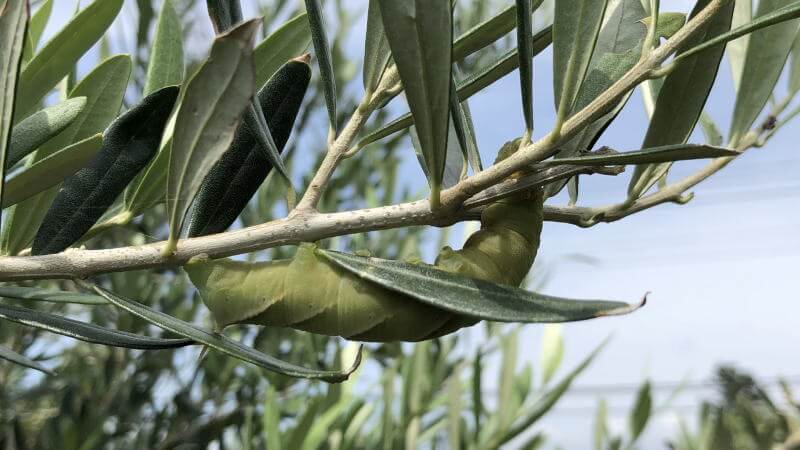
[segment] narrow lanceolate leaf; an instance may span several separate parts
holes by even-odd
[[[0,287],[0,298],[7,298],[23,300],[28,300],[58,303],[65,303],[89,305],[99,305],[108,303],[105,299],[97,295],[66,291],[61,291],[42,288],[4,285]]]
[[[15,112],[15,93],[17,89],[17,82],[21,63],[28,16],[28,8],[27,1],[7,2],[0,7],[0,201],[3,197],[5,171],[6,167],[12,165],[7,162],[9,154],[9,145],[12,138],[12,123]],[[0,209],[0,225],[2,222],[2,209]]]
[[[686,142],[694,129],[702,112],[711,89],[714,84],[725,47],[720,46],[712,50],[680,60],[675,69],[669,73],[659,91],[654,111],[642,147],[647,148],[682,144]],[[678,50],[678,54],[728,31],[730,27],[734,3],[728,3],[704,26]],[[671,164],[664,163],[656,165],[638,166],[634,172],[628,188],[629,198],[635,199],[652,187],[659,179],[665,175]],[[692,17],[703,10],[709,1],[702,0],[697,2],[692,13]]]
[[[635,442],[644,430],[651,415],[652,411],[652,406],[651,387],[649,381],[645,381],[638,390],[634,406],[629,417],[629,426],[631,438],[631,443]]]
[[[517,49],[512,49],[501,55],[491,62],[479,68],[465,79],[457,83],[457,90],[459,98],[463,103],[472,96],[489,86],[501,78],[510,73],[518,67],[519,61]],[[367,135],[356,144],[360,148],[399,131],[406,129],[414,123],[412,115],[408,112],[381,128]],[[552,40],[551,28],[549,27],[534,35],[534,56],[537,55],[551,44]]]
[[[170,233],[169,242],[165,252],[171,252],[176,244],[188,209],[206,175],[213,165],[230,145],[239,122],[255,91],[254,79],[255,75],[252,57],[252,41],[258,22],[249,21],[218,37],[213,45],[209,58],[189,81],[182,95],[181,105],[177,115],[173,136],[167,188]]]
[[[670,38],[686,24],[686,14],[675,12],[665,12],[658,15],[658,20],[656,34],[659,38],[668,39]],[[643,22],[647,27],[652,19],[650,17],[643,19]]]
[[[526,135],[529,140],[533,130],[533,54],[532,25],[533,20],[531,4],[531,0],[516,0],[517,30],[517,43],[519,63],[520,82],[522,107],[526,130]]]
[[[141,102],[114,121],[105,133],[101,150],[90,163],[64,182],[41,224],[34,240],[32,248],[32,255],[59,253],[79,240],[99,219],[134,178],[150,161],[157,151],[163,130],[178,95],[178,86],[171,86],[159,90],[144,98]]]
[[[124,0],[96,0],[82,10],[38,52],[26,66],[20,77],[20,84],[17,96],[17,110],[15,114],[15,122],[29,115],[47,93],[59,82],[72,71],[79,59],[100,39],[119,13]]]
[[[60,183],[88,164],[96,155],[101,148],[103,139],[102,134],[96,135],[70,145],[43,159],[25,168],[8,180],[2,202],[2,207],[6,208],[21,202]]]
[[[641,149],[636,151],[605,154],[596,154],[588,156],[581,156],[544,161],[538,164],[545,166],[554,166],[562,164],[569,164],[593,166],[663,163],[676,161],[736,156],[741,155],[740,151],[718,146],[694,144],[678,144]]]
[[[302,13],[283,24],[257,45],[253,53],[256,73],[256,86],[263,86],[287,61],[304,53],[310,44],[311,40],[306,13]]]
[[[37,370],[53,376],[54,373],[41,364],[26,357],[3,346],[0,346],[0,358],[21,366]]]
[[[715,146],[720,146],[723,142],[723,137],[721,132],[711,116],[704,112],[703,112],[698,120],[700,124],[707,144]]]
[[[239,0],[206,0],[208,12],[217,33],[224,33],[243,20],[243,17],[240,2]]]
[[[461,34],[453,43],[453,60],[458,61],[490,45],[513,30],[517,24],[517,14],[516,5],[510,5],[495,15],[478,24]],[[531,0],[532,6],[531,8],[534,12],[543,2],[543,0]]]
[[[6,161],[6,166],[11,167],[33,151],[66,128],[80,115],[86,104],[86,97],[76,97],[36,112],[17,124],[12,130],[10,147]]]
[[[620,302],[597,300],[584,301],[548,296],[505,285],[464,277],[429,266],[327,251],[319,251],[328,259],[344,269],[388,289],[408,295],[420,301],[451,312],[485,320],[508,322],[541,323],[584,320],[604,316],[626,314],[639,308],[643,303],[632,305]]]
[[[331,54],[323,19],[322,10],[319,0],[305,0],[308,21],[315,53],[320,71],[320,75],[323,86],[323,90],[331,128],[335,136],[338,132],[336,105],[336,101],[337,93]]]
[[[791,50],[791,62],[789,74],[788,85],[789,91],[795,93],[800,91],[800,33],[798,33]]]
[[[606,18],[599,34],[586,76],[577,93],[572,110],[577,111],[591,103],[598,95],[606,90],[618,80],[639,61],[647,29],[642,20],[648,16],[639,0],[609,0],[606,10]],[[619,113],[629,97],[631,92],[609,108],[605,114],[585,128],[556,151],[556,158],[573,156],[591,148],[611,121]],[[550,184],[546,190],[546,196],[552,196],[558,193],[567,182],[563,181]]]
[[[181,84],[184,74],[183,36],[180,19],[172,4],[172,0],[164,0],[157,21],[155,35],[153,39],[151,52],[143,91],[143,95],[146,96],[164,87]]]
[[[319,379],[330,382],[340,382],[346,380],[350,374],[357,368],[361,357],[360,351],[352,367],[345,371],[326,371],[303,368],[271,357],[252,348],[243,345],[221,334],[213,333],[176,318],[150,308],[143,304],[122,297],[101,287],[81,281],[80,284],[85,288],[93,291],[118,307],[160,328],[182,336],[244,361],[274,372],[295,377],[314,379]]]
[[[451,84],[450,103],[450,111],[453,129],[454,129],[458,144],[463,152],[465,159],[476,173],[482,170],[482,164],[477,145],[474,126],[466,101],[462,103],[457,94],[455,78]]]
[[[384,27],[417,129],[426,166],[431,176],[431,208],[437,208],[445,165],[449,123],[448,119],[451,72],[452,17],[449,2],[413,0],[401,2],[390,0],[379,0]]]
[[[561,0],[555,3],[553,30],[553,73],[555,106],[558,112],[557,127],[568,117],[589,65],[592,56],[607,4],[607,0]]]
[[[106,328],[93,324],[79,321],[41,311],[33,310],[16,306],[0,303],[0,318],[36,328],[42,329],[86,342],[110,346],[146,350],[169,349],[178,348],[196,343],[190,339],[181,338],[175,339],[154,338]]]
[[[365,40],[364,62],[363,69],[363,82],[365,90],[368,94],[374,91],[378,85],[379,81],[389,62],[391,53],[384,29],[379,7],[378,0],[369,0],[366,35]]]
[[[499,448],[503,443],[507,442],[526,430],[540,419],[549,411],[553,408],[558,401],[570,387],[576,378],[585,370],[606,344],[608,340],[605,340],[577,366],[571,371],[554,386],[546,392],[534,403],[530,407],[526,408],[518,414],[516,420],[509,430],[496,442],[494,448]]]
[[[30,164],[34,164],[70,145],[102,132],[114,119],[118,114],[126,88],[131,69],[131,58],[125,54],[107,59],[91,72],[71,91],[69,98],[86,97],[86,105],[83,111],[68,128],[49,141],[33,154]],[[53,187],[12,207],[2,237],[2,252],[6,254],[16,254],[27,247],[32,240],[50,204],[57,193],[57,188]]]
[[[744,60],[749,40],[749,35],[745,35],[728,43],[726,49],[730,65],[735,91],[738,92],[743,68]],[[735,1],[734,10],[731,26],[734,29],[746,24],[752,21],[752,0]]]
[[[44,30],[50,18],[53,7],[53,0],[45,0],[31,16],[28,25],[27,38],[30,42],[26,42],[26,47],[23,56],[25,62],[28,62],[33,56],[37,48]]]
[[[737,95],[729,137],[730,142],[735,145],[750,128],[766,104],[777,82],[795,39],[798,28],[799,20],[791,20],[753,32],[750,37],[744,63],[739,91]],[[786,2],[782,0],[763,0],[758,3],[757,20],[779,9]],[[796,2],[797,8],[800,9],[800,2]]]

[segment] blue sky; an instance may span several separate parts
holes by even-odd
[[[797,150],[800,128],[794,123],[780,131],[765,148],[752,150],[710,180],[694,189],[696,199],[684,206],[664,205],[612,224],[601,224],[588,230],[562,224],[545,224],[539,261],[554,266],[555,275],[544,292],[563,296],[636,300],[646,291],[652,291],[648,305],[633,315],[565,325],[566,353],[562,371],[576,364],[600,341],[613,333],[613,341],[576,384],[581,385],[634,385],[649,376],[658,387],[688,378],[691,382],[709,378],[716,363],[731,362],[765,379],[800,375],[798,311],[797,268],[800,262],[800,181],[800,155]],[[518,136],[523,129],[516,72],[472,98],[470,104],[484,161],[490,161],[503,143]],[[572,394],[542,423],[553,442],[568,448],[588,448],[595,396]],[[638,92],[599,143],[620,150],[637,149],[642,140],[647,122]],[[553,122],[551,63],[549,50],[535,60],[537,135],[542,135]],[[580,204],[603,204],[623,199],[630,171],[616,178],[584,179]],[[724,131],[730,120],[734,94],[726,62],[709,101],[708,110]],[[650,427],[641,447],[658,447],[675,429],[675,414],[667,411]],[[630,394],[608,396],[613,427],[624,429]],[[711,393],[707,391],[689,391],[676,400],[677,410],[694,423],[695,405]],[[536,367],[541,327],[528,326],[522,335],[520,346]],[[72,14],[75,2],[58,0],[50,33]],[[403,176],[411,185],[424,186],[424,179],[410,152]],[[688,10],[693,1],[664,0],[662,10]],[[681,163],[670,176],[675,180],[703,163]],[[589,257],[591,264],[577,262],[569,256],[577,254]],[[451,244],[460,247],[462,233],[455,232]],[[691,141],[702,142],[702,136],[697,132]],[[360,48],[352,50],[360,57]]]

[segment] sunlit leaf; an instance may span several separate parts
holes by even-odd
[[[417,0],[402,2],[379,0],[385,32],[416,124],[423,156],[430,175],[431,199],[431,208],[437,208],[445,165],[449,123],[448,117],[451,70],[452,17],[449,2],[428,2]]]
[[[731,144],[736,145],[741,138],[751,127],[766,104],[779,78],[796,36],[799,20],[791,20],[753,32],[750,36],[741,77],[740,88],[737,95],[729,137]],[[761,0],[758,5],[755,22],[763,19],[773,13],[793,7],[797,10],[796,17],[800,15],[800,2],[778,9],[786,3],[781,0]]]
[[[253,53],[256,73],[256,87],[263,86],[278,70],[282,66],[291,59],[301,55],[310,45],[311,37],[306,13],[301,13],[284,23],[257,45]]]
[[[15,112],[15,94],[18,84],[19,69],[22,62],[22,55],[28,16],[28,7],[27,2],[18,1],[13,3],[6,3],[0,7],[0,199],[3,199],[5,168],[14,164],[7,161],[14,157],[13,148],[9,149],[9,144],[13,145],[13,137],[12,124]],[[2,219],[2,209],[0,209],[0,219]]]
[[[564,351],[563,338],[560,325],[556,324],[549,324],[544,327],[540,355],[540,364],[542,372],[542,384],[546,385],[560,366],[563,359]]]
[[[79,115],[83,110],[86,104],[86,97],[77,97],[69,99],[50,107],[39,111],[29,116],[14,126],[12,132],[9,152],[6,161],[7,167],[11,167],[70,125]]]
[[[28,42],[26,42],[23,58],[26,63],[32,58],[37,48],[45,28],[51,16],[53,5],[53,0],[45,0],[31,16],[28,24],[27,37]]]
[[[102,37],[121,9],[124,0],[95,0],[69,21],[66,26],[49,40],[36,54],[21,73],[15,113],[15,123],[29,115],[47,93],[60,81],[71,72],[80,58]]]
[[[6,208],[23,201],[59,183],[76,172],[90,162],[101,148],[102,142],[102,134],[97,134],[93,136],[66,147],[41,160],[36,162],[17,173],[6,182],[6,190],[3,197],[2,207]]]
[[[739,86],[742,74],[744,60],[749,40],[749,35],[745,35],[727,43],[726,50],[730,64],[731,73],[733,80],[735,93],[739,91]],[[735,29],[752,21],[752,0],[740,0],[734,2],[734,10],[731,27]]]
[[[167,188],[170,234],[165,253],[173,250],[181,231],[189,206],[197,193],[204,178],[214,164],[230,145],[243,113],[255,92],[252,41],[258,22],[254,20],[241,24],[226,34],[220,35],[215,41],[209,57],[200,69],[191,78],[182,93],[180,109],[177,113],[171,148]]]
[[[151,93],[168,86],[181,84],[184,74],[183,34],[180,19],[172,4],[172,0],[164,0],[159,13],[147,70],[143,92],[144,97]]]
[[[371,93],[376,89],[381,78],[390,60],[391,53],[383,26],[378,0],[369,0],[367,19],[367,27],[365,41],[365,45],[363,69],[363,82],[366,93]]]
[[[675,68],[668,74],[660,88],[654,111],[642,147],[646,148],[682,144],[688,140],[702,112],[717,75],[718,70],[725,48],[720,46],[711,51],[682,59]],[[678,54],[692,48],[729,30],[733,11],[733,3],[729,3],[678,49]],[[628,188],[628,198],[635,199],[652,187],[665,174],[672,164],[664,163],[656,165],[638,166],[634,172]],[[696,4],[690,18],[702,11],[708,3],[708,0],[700,0]]]
[[[612,301],[594,300],[573,300],[543,295],[513,287],[465,277],[425,265],[319,250],[321,254],[340,267],[363,278],[376,283],[388,289],[408,295],[424,303],[455,313],[492,321],[536,323],[575,321],[605,316],[629,313],[641,306]]]

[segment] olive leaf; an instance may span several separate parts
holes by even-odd
[[[172,140],[167,187],[167,204],[169,216],[169,240],[163,252],[168,253],[174,250],[187,212],[203,180],[213,165],[231,144],[238,124],[255,91],[254,79],[255,75],[252,54],[252,40],[259,21],[251,20],[240,25],[215,40],[209,58],[191,78],[183,91]]]
[[[0,60],[0,201],[3,197],[5,168],[14,164],[7,161],[15,155],[8,150],[13,135],[12,126],[15,104],[15,93],[17,88],[28,16],[28,3],[19,1],[14,4],[5,4],[0,11]],[[0,219],[2,219],[2,211],[0,207]]]
[[[360,365],[361,353],[359,352],[356,359],[350,369],[343,371],[326,371],[305,368],[273,358],[252,348],[243,345],[219,333],[213,333],[161,312],[148,307],[144,304],[127,299],[99,286],[82,281],[77,281],[81,286],[96,293],[118,307],[164,330],[180,335],[241,360],[271,371],[288,376],[321,380],[331,382],[342,382]]]
[[[310,44],[310,32],[306,13],[301,13],[283,24],[257,45],[253,53],[256,75],[256,86],[262,86],[289,60],[302,54]]]
[[[620,302],[599,300],[575,300],[538,294],[514,287],[466,277],[429,266],[369,257],[364,257],[319,249],[319,253],[341,268],[390,290],[408,295],[422,302],[444,310],[478,319],[505,322],[540,323],[574,321],[629,313],[639,308],[643,303],[632,305]]]
[[[207,0],[206,2],[209,15],[212,21],[215,30],[218,34],[226,32],[236,25],[240,23],[243,19],[241,7],[239,0]]]
[[[155,34],[152,43],[152,48],[145,78],[145,84],[143,90],[143,97],[167,86],[181,85],[184,75],[184,65],[183,34],[180,19],[172,4],[172,0],[164,0],[161,7],[156,24]]]
[[[2,319],[45,330],[87,342],[109,346],[144,350],[173,349],[195,344],[191,339],[180,338],[176,339],[154,338],[117,330],[110,329],[93,324],[79,321],[46,312],[0,303],[0,319]]]
[[[685,25],[686,21],[686,14],[677,12],[664,12],[658,14],[658,20],[656,34],[659,38],[667,39],[671,37]],[[643,24],[649,27],[652,19],[652,17],[647,17],[641,20]]]
[[[463,153],[465,159],[476,173],[483,169],[479,151],[477,145],[474,126],[467,101],[461,101],[457,93],[455,75],[454,76],[450,86],[450,105],[451,127],[454,131],[457,142]]]
[[[6,285],[0,286],[0,298],[8,298],[22,300],[28,300],[57,303],[63,303],[89,305],[103,305],[108,303],[105,299],[96,295],[69,291],[54,290],[45,288]]]
[[[451,65],[452,19],[449,2],[428,2],[417,0],[402,2],[379,0],[385,32],[403,85],[411,112],[415,120],[426,167],[431,176],[430,183],[431,193],[430,200],[432,209],[439,207],[439,197],[446,160],[446,152],[449,124],[449,98],[451,78]]]
[[[796,20],[789,20],[772,26],[755,31],[750,35],[734,110],[729,136],[729,141],[735,146],[743,135],[747,133],[766,104],[779,78],[795,39],[800,21]],[[786,2],[780,0],[763,0],[758,3],[756,15],[756,21],[784,8],[778,8]]]
[[[571,112],[577,94],[586,74],[598,37],[608,0],[559,0],[555,5],[553,28],[553,67],[554,99],[557,112],[557,121],[555,127],[558,129]]]
[[[546,324],[543,330],[542,340],[540,354],[540,364],[542,372],[542,385],[546,385],[560,366],[564,355],[564,343],[561,324]]]
[[[327,108],[330,126],[334,137],[338,134],[337,111],[336,105],[337,101],[336,84],[334,75],[333,64],[324,23],[322,17],[322,9],[319,0],[305,0],[308,21],[315,53],[320,71],[320,75],[323,86],[323,91]]]
[[[593,166],[660,163],[685,160],[738,156],[741,152],[728,148],[710,145],[694,144],[676,144],[656,147],[644,148],[636,151],[608,154],[603,153],[586,156],[580,156],[543,161],[537,164],[545,167],[566,164]]]
[[[728,42],[726,49],[727,54],[734,86],[734,91],[738,92],[742,74],[743,66],[749,40],[749,35],[745,35],[737,39]],[[736,1],[734,4],[734,9],[731,26],[734,30],[739,27],[752,21],[752,1]]]
[[[499,56],[489,63],[477,69],[463,80],[456,83],[457,93],[462,103],[474,95],[516,69],[519,63],[516,49],[512,49]],[[372,143],[405,129],[414,124],[414,120],[409,112],[361,138],[355,148],[362,148]],[[550,45],[552,41],[551,27],[547,27],[534,35],[534,57]]]
[[[121,9],[124,0],[95,0],[69,21],[66,26],[48,41],[36,54],[21,73],[16,100],[15,122],[29,115],[44,96],[60,81],[71,72],[80,58],[102,37]]]
[[[6,166],[10,168],[30,153],[65,129],[80,115],[86,104],[86,97],[76,97],[64,101],[55,105],[36,112],[24,119],[13,127],[9,151],[7,155]]]
[[[636,397],[635,403],[629,417],[629,425],[631,444],[636,441],[644,430],[652,414],[652,405],[651,386],[648,379],[639,388]]]
[[[108,59],[100,64],[82,80],[78,84],[70,93],[69,98],[86,97],[86,105],[83,111],[68,128],[42,146],[34,155],[30,163],[34,164],[67,146],[101,132],[113,121],[119,111],[126,88],[131,69],[131,58],[126,55],[119,55]],[[5,254],[17,254],[30,244],[52,200],[57,193],[57,188],[53,187],[12,207],[0,243],[1,252]]]
[[[157,151],[164,127],[176,101],[178,94],[178,86],[170,86],[159,90],[143,98],[139,104],[117,118],[105,132],[101,149],[93,160],[64,182],[43,220],[33,241],[32,255],[41,255],[61,252],[79,240],[100,218],[133,179],[150,161]]]
[[[28,23],[27,36],[23,53],[23,60],[26,64],[32,58],[37,48],[43,32],[51,16],[53,7],[53,0],[45,0],[31,16]]]
[[[686,143],[693,131],[706,103],[708,96],[715,81],[720,63],[724,52],[724,47],[720,46],[712,51],[684,59],[667,75],[659,91],[655,107],[642,147],[647,148]],[[733,11],[733,2],[725,6],[678,50],[678,54],[729,30]],[[628,191],[628,199],[635,199],[652,187],[672,167],[670,162],[655,165],[637,166],[629,184]],[[696,4],[690,17],[699,13],[708,4],[708,0],[700,0]]]
[[[93,159],[102,146],[103,137],[100,133],[70,145],[37,162],[24,168],[6,181],[5,191],[2,202],[2,208],[6,208],[21,202],[51,187],[60,183],[86,165]]]
[[[789,91],[793,93],[800,91],[800,33],[797,34],[799,35],[795,38],[790,55],[791,59],[791,63],[789,72],[788,87]]]
[[[699,120],[706,142],[710,145],[718,146],[722,144],[723,140],[723,137],[721,132],[711,117],[704,111],[700,116]]]
[[[388,64],[391,57],[391,53],[383,26],[378,0],[369,0],[367,19],[367,28],[366,32],[363,69],[363,82],[365,90],[368,94],[375,90]]]
[[[533,130],[533,48],[532,25],[533,20],[532,13],[531,0],[516,0],[517,32],[517,46],[518,52],[522,107],[526,130],[526,135],[529,140]]]
[[[22,366],[40,371],[49,375],[54,375],[55,373],[39,363],[28,358],[3,346],[0,346],[0,358]]]

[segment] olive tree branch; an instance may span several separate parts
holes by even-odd
[[[455,186],[441,193],[441,210],[446,213],[458,208],[466,200],[486,188],[498,183],[526,165],[543,160],[553,155],[557,149],[584,128],[604,114],[620,99],[639,84],[652,76],[652,72],[658,69],[664,61],[677,51],[684,42],[689,39],[711,20],[729,0],[712,0],[708,5],[674,35],[661,46],[653,50],[622,77],[587,106],[569,118],[556,133],[552,133],[532,144],[522,148],[508,158],[462,181]]]

